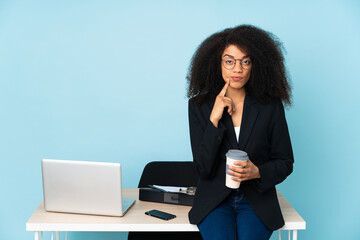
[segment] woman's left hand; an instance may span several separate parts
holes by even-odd
[[[260,178],[260,175],[258,167],[251,162],[250,159],[249,160],[245,162],[241,161],[235,161],[234,164],[235,165],[239,166],[237,167],[233,166],[229,166],[229,168],[228,173],[237,177],[232,177],[233,180],[239,182],[253,179]]]

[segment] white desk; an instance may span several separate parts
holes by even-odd
[[[115,217],[99,216],[75,214],[46,212],[42,202],[35,211],[26,224],[26,231],[35,231],[35,240],[39,240],[39,235],[42,236],[42,231],[53,231],[57,232],[56,237],[59,238],[59,232],[78,231],[167,231],[198,231],[196,225],[189,224],[188,215],[190,207],[186,206],[148,202],[138,200],[138,189],[123,189],[123,196],[126,198],[132,198],[137,199],[135,203],[123,217]],[[302,230],[306,228],[306,223],[296,211],[278,191],[279,200],[285,222],[285,225],[279,230],[289,230],[289,237],[291,229],[293,232],[293,239],[297,240],[297,230]],[[145,211],[156,209],[168,212],[176,215],[176,218],[168,221],[166,221],[145,215]]]

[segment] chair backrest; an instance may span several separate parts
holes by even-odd
[[[192,186],[196,186],[199,178],[194,163],[190,161],[154,161],[147,164],[144,169],[139,183],[138,187],[146,187],[149,185],[178,186],[182,186],[187,187]]]

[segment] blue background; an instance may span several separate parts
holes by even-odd
[[[307,222],[307,229],[299,232],[299,239],[359,239],[360,211],[359,168],[360,102],[358,98],[360,85],[360,5],[359,1],[304,1],[292,2],[284,0],[267,1],[18,1],[0,1],[0,190],[0,239],[33,239],[33,232],[25,232],[25,224],[42,199],[41,158],[120,162],[123,168],[123,187],[136,187],[143,168],[147,162],[154,160],[191,160],[187,114],[186,83],[185,77],[191,56],[201,41],[214,32],[243,23],[253,24],[274,33],[282,40],[287,51],[286,62],[292,80],[294,105],[286,111],[295,157],[294,173],[277,187]],[[70,233],[70,239],[126,239],[126,233]]]

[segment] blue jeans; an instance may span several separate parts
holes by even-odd
[[[270,238],[273,231],[267,228],[254,212],[240,189],[236,190],[204,219],[198,226],[200,232],[204,240],[217,240],[221,239],[228,240],[267,240]]]

